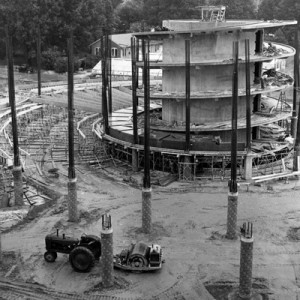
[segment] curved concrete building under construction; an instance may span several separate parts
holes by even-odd
[[[215,14],[215,18],[195,20],[173,20],[163,21],[163,31],[133,33],[132,51],[133,73],[132,86],[133,106],[107,114],[108,124],[95,132],[109,143],[112,152],[127,153],[127,159],[138,165],[143,163],[144,127],[144,98],[150,98],[150,144],[152,168],[178,173],[180,178],[188,177],[215,176],[226,177],[229,173],[232,132],[233,106],[233,72],[236,65],[237,77],[236,84],[237,102],[235,106],[237,117],[237,150],[239,174],[244,177],[250,177],[261,168],[277,164],[290,154],[293,144],[283,140],[289,130],[288,126],[293,107],[286,101],[284,90],[293,87],[293,78],[284,72],[285,63],[287,58],[295,55],[295,49],[287,45],[264,42],[264,29],[296,25],[296,21],[223,20],[220,16],[222,9],[218,7],[214,11],[209,7],[201,10],[207,13]],[[148,58],[149,45],[153,41],[162,43],[162,59],[154,61]],[[145,72],[143,88],[138,77],[142,70],[162,69],[162,82],[155,81]],[[238,56],[237,65],[234,64],[234,53]]]

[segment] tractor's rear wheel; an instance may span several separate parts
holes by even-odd
[[[55,261],[57,257],[57,253],[52,251],[46,251],[44,254],[44,259],[48,262],[53,262]]]
[[[72,250],[69,256],[69,260],[74,270],[80,272],[88,272],[94,266],[95,262],[95,258],[92,252],[87,248],[80,246]]]

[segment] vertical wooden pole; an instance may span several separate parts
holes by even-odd
[[[37,68],[38,86],[38,96],[41,96],[41,39],[40,24],[38,24],[38,28],[37,45]]]
[[[41,96],[41,32],[40,28],[41,16],[40,18],[41,12],[41,4],[40,0],[38,0],[38,13],[39,17],[38,21],[37,38],[37,68],[38,86],[38,96]]]
[[[251,102],[250,83],[250,54],[249,39],[245,39],[245,53],[246,81],[246,130],[246,141],[247,153],[251,152]]]
[[[249,181],[252,177],[252,162],[251,147],[252,137],[251,116],[251,100],[250,79],[250,52],[249,39],[245,39],[245,63],[246,85],[246,143],[247,153],[245,157],[244,158],[244,178]]]
[[[131,47],[132,69],[132,96],[133,118],[133,140],[134,144],[138,144],[138,135],[137,116],[137,104],[138,100],[137,95],[137,89],[138,79],[137,81],[138,72],[137,65],[136,40],[133,36],[131,39]],[[138,171],[139,164],[138,161],[138,154],[137,149],[132,149],[132,168],[134,172]]]
[[[144,92],[144,117],[145,115],[144,124],[144,174],[142,196],[142,229],[144,233],[151,233],[152,229],[152,219],[151,198],[152,188],[151,190],[150,169],[150,115],[149,117],[150,109],[150,100],[149,87],[150,83],[149,78],[149,41],[147,44],[143,40],[144,66],[143,72]]]
[[[238,98],[238,66],[239,44],[238,42],[234,42],[234,61],[233,84],[232,107],[232,123],[231,146],[231,178],[230,191],[233,192],[237,192],[237,181],[236,183],[237,177],[237,126]]]
[[[291,122],[291,134],[293,138],[296,138],[297,132],[297,105],[299,105],[299,103],[297,103],[299,83],[299,32],[298,25],[296,25],[294,36],[295,36],[295,46],[296,52],[294,58],[294,81],[293,100],[293,108]]]
[[[111,39],[107,34],[106,40],[107,48],[106,46],[107,58],[107,79],[108,97],[108,113],[111,117],[112,111],[112,84],[112,66],[111,47]]]
[[[10,205],[17,205],[21,206],[24,204],[23,199],[23,188],[22,169],[20,159],[18,137],[17,118],[16,111],[15,94],[14,77],[13,56],[12,39],[11,35],[9,31],[9,27],[7,25],[6,30],[6,50],[7,56],[8,76],[9,98],[9,102],[11,109],[12,128],[13,142],[13,148],[14,158],[13,171],[12,171],[14,179],[14,200]]]
[[[137,144],[138,144],[138,137],[137,118],[137,91],[136,93],[137,87],[137,82],[136,78],[137,74],[137,67],[136,65],[137,61],[136,46],[136,42],[135,38],[132,37],[131,40],[131,48],[132,68],[132,92],[133,112],[133,127],[134,143]]]
[[[68,40],[68,121],[69,155],[69,163],[68,176],[69,180],[68,185],[68,203],[69,221],[74,222],[78,222],[79,216],[78,218],[77,199],[77,193],[76,182],[77,180],[75,172],[74,153],[74,98],[74,75],[73,77],[74,69],[73,41],[73,30],[70,31],[70,36]]]
[[[104,123],[104,130],[107,135],[109,131],[108,114],[107,95],[107,54],[106,47],[107,49],[106,40],[106,35],[104,35],[101,40],[102,42],[101,50],[102,54],[102,115]]]
[[[1,227],[0,230],[0,265],[1,265],[3,261],[2,246],[1,237],[2,233],[1,232]]]
[[[237,41],[233,43],[233,58],[234,64],[233,77],[232,100],[232,128],[231,151],[231,178],[229,182],[228,204],[227,219],[227,232],[226,237],[229,239],[236,239],[237,237],[236,227],[237,221],[237,204],[238,200],[237,181],[237,121],[238,89],[238,70],[239,42]]]

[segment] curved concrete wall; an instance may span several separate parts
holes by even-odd
[[[194,92],[207,93],[213,96],[218,93],[232,90],[232,86],[233,64],[229,65],[219,65],[203,66],[191,67],[190,72],[190,82],[191,94]],[[179,92],[177,93],[185,92],[185,67],[175,67],[163,70],[163,92],[174,93]],[[245,72],[245,64],[239,64],[239,89],[245,89],[246,85]],[[253,82],[254,78],[254,65],[255,64],[251,63],[250,70],[250,82]]]
[[[255,55],[255,31],[246,32],[236,31],[227,31],[223,32],[199,33],[192,36],[193,37],[178,34],[171,39],[163,39],[163,63],[185,63],[185,40],[189,38],[191,41],[191,62],[215,61],[218,60],[220,61],[232,59],[233,41],[240,41],[239,46],[240,57],[245,55],[245,39],[249,39],[250,49],[250,54]]]
[[[196,100],[198,99],[191,99],[191,107],[190,114],[191,124],[204,124],[211,123],[212,125],[217,122],[230,121],[232,112],[231,97],[229,98],[211,98]],[[172,124],[176,122],[180,125],[185,122],[185,115],[186,111],[185,106],[185,99],[178,100],[172,99],[164,99],[162,102],[162,119]],[[238,106],[238,118],[246,117],[246,98],[245,96],[239,97]],[[252,110],[252,105],[253,101],[251,99],[251,112]]]
[[[245,57],[245,39],[249,39],[250,51],[251,56],[255,54],[255,50],[256,30],[245,32],[236,30],[234,31],[220,31],[208,33],[191,33],[192,37],[179,34],[170,39],[163,39],[163,63],[170,63],[169,67],[163,69],[163,92],[174,94],[170,98],[162,100],[162,119],[170,123],[178,122],[176,123],[184,122],[185,118],[185,104],[184,100],[176,99],[176,93],[184,94],[186,89],[185,78],[185,66],[172,66],[172,63],[185,63],[185,39],[191,38],[191,48],[190,59],[191,63],[206,63],[209,65],[197,65],[191,66],[190,73],[190,83],[191,97],[205,97],[205,99],[191,99],[191,123],[201,124],[206,123],[212,123],[231,120],[231,97],[223,98],[217,98],[219,94],[226,91],[230,95],[232,88],[233,64],[232,65],[233,51],[233,41],[239,41],[239,57]],[[239,89],[245,89],[246,85],[245,72],[245,64],[239,64]],[[239,103],[238,112],[240,118],[246,116],[245,97],[239,97]],[[254,81],[254,63],[250,64],[250,82]]]

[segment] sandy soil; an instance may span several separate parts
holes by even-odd
[[[157,299],[213,299],[204,286],[214,295],[215,299],[224,299],[227,293],[238,287],[240,240],[230,241],[225,238],[227,209],[227,182],[200,181],[193,183],[176,182],[166,187],[153,186],[152,197],[153,221],[153,232],[149,235],[141,234],[141,189],[123,182],[121,173],[114,173],[113,179],[104,174],[96,174],[80,165],[78,175],[77,192],[81,219],[78,224],[68,222],[67,201],[67,177],[47,179],[50,185],[62,194],[59,200],[32,220],[27,221],[2,235],[2,245],[4,260],[0,273],[2,278],[11,281],[33,283],[58,292],[82,295],[110,295],[124,298]],[[253,286],[255,291],[265,295],[266,299],[298,299],[299,294],[300,258],[299,244],[300,236],[299,214],[300,204],[298,200],[300,183],[296,179],[288,182],[279,181],[260,186],[250,186],[249,192],[244,185],[239,188],[238,219],[239,226],[248,221],[253,222],[254,236]],[[83,233],[100,235],[101,223],[101,215],[108,211],[112,217],[114,236],[114,252],[117,253],[132,242],[142,240],[150,243],[155,242],[161,244],[166,262],[161,271],[149,274],[133,274],[114,270],[115,286],[107,290],[101,286],[101,262],[97,263],[92,272],[84,274],[74,272],[69,264],[67,255],[59,254],[55,263],[51,264],[44,261],[43,256],[45,249],[44,239],[47,234],[53,232],[57,227],[67,234],[79,237]]]
[[[59,192],[62,196],[49,207],[36,215],[26,219],[18,225],[8,229],[11,224],[6,222],[1,228],[5,230],[1,238],[3,254],[3,261],[0,267],[0,299],[78,299],[100,299],[102,295],[131,299],[227,299],[228,294],[237,289],[239,284],[240,246],[240,239],[233,241],[225,239],[226,228],[228,188],[227,182],[199,181],[191,183],[176,182],[166,187],[152,185],[153,232],[147,236],[141,232],[141,221],[142,195],[141,188],[122,181],[132,174],[110,169],[111,173],[95,172],[81,165],[77,170],[77,195],[79,202],[80,222],[76,224],[68,222],[67,199],[67,177],[62,175],[58,178],[43,178],[54,192]],[[283,300],[287,299],[296,300],[300,298],[300,253],[299,249],[300,233],[300,203],[298,199],[300,195],[300,183],[298,179],[290,179],[288,183],[281,181],[268,182],[259,186],[250,186],[248,191],[244,185],[239,188],[238,203],[238,225],[242,226],[245,221],[253,222],[254,236],[253,284],[254,292],[261,294],[263,299]],[[45,236],[58,228],[67,235],[79,237],[83,233],[100,235],[101,223],[101,215],[108,211],[112,217],[114,236],[114,253],[118,253],[132,242],[143,240],[150,243],[155,242],[162,245],[165,261],[161,271],[149,274],[135,274],[114,270],[115,283],[113,288],[104,289],[101,283],[102,270],[100,260],[90,273],[77,273],[72,270],[67,255],[59,254],[55,263],[51,264],[45,262],[43,255],[45,251]],[[19,214],[21,221],[28,208],[24,208]],[[66,168],[59,166],[62,173],[67,174]],[[143,177],[140,172],[136,177]]]

